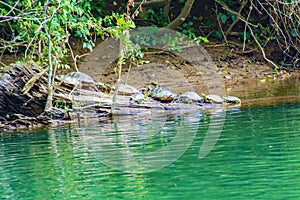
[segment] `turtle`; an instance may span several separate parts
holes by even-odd
[[[79,85],[80,85],[80,81],[77,79],[76,78],[65,75],[57,75],[56,78],[60,81],[62,85],[73,88]]]
[[[99,91],[95,85],[95,81],[92,78],[92,77],[82,72],[71,72],[65,75],[59,75],[58,74],[57,79],[61,81],[62,84],[75,89],[79,87],[80,88],[83,86],[93,86],[93,88],[97,91]]]
[[[119,94],[128,95],[132,95],[138,92],[138,90],[134,87],[130,85],[122,83],[121,82],[118,86],[118,92]]]
[[[228,103],[241,104],[241,99],[235,96],[224,96],[223,98],[224,102]]]
[[[95,85],[98,90],[103,92],[106,93],[110,93],[112,91],[112,87],[108,84],[101,82],[96,82]]]
[[[135,103],[141,104],[141,102],[145,100],[147,97],[145,94],[145,90],[143,89],[141,90],[140,90],[134,94],[130,97],[130,104]]]
[[[192,91],[187,91],[189,92],[186,92],[182,94],[178,97],[178,101],[184,103],[194,103],[192,102],[200,103],[204,102],[204,98],[200,97],[197,93]]]
[[[152,97],[154,99],[162,101],[173,101],[176,96],[176,94],[175,94],[168,89],[163,87],[154,87],[156,88],[149,89],[148,93],[150,97]]]
[[[223,98],[222,98],[218,95],[212,94],[208,95],[202,94],[203,99],[204,97],[204,102],[209,103],[215,103],[220,104],[224,102]]]

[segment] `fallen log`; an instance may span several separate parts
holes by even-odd
[[[47,92],[45,91],[46,87],[42,87],[42,85],[46,85],[46,80],[44,75],[31,87],[30,91],[24,90],[26,93],[22,91],[24,87],[33,76],[37,73],[39,73],[37,69],[33,67],[25,67],[21,65],[14,65],[8,73],[4,75],[0,81],[0,116],[9,119],[11,115],[18,114],[30,117],[36,117],[40,115],[43,111],[43,107],[46,100]]]
[[[46,70],[40,71],[37,66],[26,66],[22,64],[15,64],[11,66],[11,70],[2,76],[0,80],[0,128],[5,129],[23,128],[37,126],[41,125],[50,124],[50,118],[44,114],[44,109],[47,97],[47,75]],[[66,101],[71,105],[71,101],[66,99],[63,94],[62,89],[58,89],[58,97],[53,99],[55,101],[59,100],[62,101]]]
[[[109,119],[111,116],[112,94],[105,93],[100,91],[94,91],[90,89],[78,88],[74,89],[62,84],[60,80],[56,80],[53,86],[53,109],[49,112],[44,112],[47,96],[47,74],[46,70],[41,70],[36,66],[14,65],[9,72],[0,78],[0,130],[6,130],[18,128],[28,128],[54,124],[56,125],[75,122],[80,123],[81,120],[89,120],[94,119],[98,120]],[[139,104],[130,104],[130,96],[122,95],[117,95],[117,103],[116,101],[114,116],[143,115],[164,113],[165,114],[177,112],[177,113],[192,112],[196,110],[204,110],[218,108],[223,105],[216,105],[207,103],[197,104],[171,103],[164,103],[157,101],[152,101]]]
[[[11,66],[11,70],[5,74],[0,79],[0,129],[5,130],[19,128],[27,128],[42,125],[50,125],[53,121],[56,124],[62,124],[57,122],[57,120],[72,121],[77,120],[78,116],[83,117],[88,119],[93,118],[108,118],[110,115],[110,108],[112,96],[108,94],[79,88],[73,91],[72,88],[68,87],[57,80],[54,82],[53,109],[49,112],[45,114],[44,110],[47,99],[47,74],[46,70],[40,71],[37,66],[28,66],[15,64]],[[119,100],[123,103],[128,100],[126,98],[120,97]]]

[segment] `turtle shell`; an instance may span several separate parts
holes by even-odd
[[[72,72],[68,73],[65,77],[65,78],[67,77],[71,77],[78,80],[79,81],[83,84],[84,83],[90,84],[94,84],[95,83],[91,76],[88,75],[82,72]]]
[[[98,90],[103,92],[106,93],[110,93],[112,91],[112,87],[108,84],[100,82],[96,82],[95,85]]]
[[[222,99],[219,95],[211,94],[209,95],[203,95],[204,99],[205,102],[208,103],[222,103],[224,102],[223,97]]]
[[[77,79],[76,78],[64,75],[57,75],[56,78],[60,81],[62,85],[73,88],[74,87],[79,86],[81,82]]]
[[[137,92],[131,96],[130,101],[130,103],[136,103],[140,104],[144,99],[145,101],[145,96],[144,91],[139,91]]]
[[[71,87],[75,87],[84,84],[95,84],[94,80],[88,75],[84,73],[80,72],[71,72],[65,75],[59,75],[56,77],[62,84]]]
[[[177,96],[175,94],[168,89],[163,87],[157,87],[150,89],[149,92],[148,92],[151,97],[158,100],[163,101],[170,101],[175,100],[173,99]]]
[[[126,84],[120,83],[118,87],[118,92],[119,94],[128,95],[132,95],[138,92],[138,90],[134,87],[130,85]]]
[[[179,101],[185,103],[199,102],[199,103],[204,101],[204,98],[200,97],[197,93],[192,91],[187,91],[189,92],[186,92],[179,96]]]
[[[235,96],[225,96],[223,97],[224,101],[224,102],[231,103],[240,104],[241,103],[241,99]]]
[[[88,75],[82,72],[71,72],[65,75],[58,75],[56,78],[61,81],[61,84],[67,86],[67,87],[76,88],[79,86],[81,87],[79,88],[86,87],[91,87],[91,86],[97,91],[99,91],[95,84],[94,80]]]

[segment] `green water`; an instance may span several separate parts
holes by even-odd
[[[0,189],[1,199],[300,199],[300,104],[288,104],[279,106],[255,107],[228,110],[223,116],[224,112],[206,113],[193,113],[181,116],[159,116],[152,118],[122,120],[83,126],[79,128],[74,126],[33,132],[11,133],[2,133],[0,148]],[[203,158],[199,159],[199,151],[208,138],[207,148],[212,145],[212,150]],[[221,127],[223,131],[219,136],[218,129]],[[212,132],[206,134],[211,128]],[[224,115],[225,121],[221,120]]]

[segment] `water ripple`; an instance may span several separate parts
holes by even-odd
[[[300,162],[300,104],[287,104],[279,106],[255,107],[230,110],[226,111],[225,121],[218,119],[212,120],[212,114],[198,112],[175,116],[156,116],[156,118],[131,118],[80,127],[67,127],[35,132],[2,134],[0,149],[0,191],[2,199],[178,199],[300,199],[300,194],[298,184],[300,180],[299,176]],[[210,126],[222,126],[223,130],[211,151],[203,158],[199,160],[199,151]],[[144,172],[148,166],[158,168]],[[169,149],[158,154],[152,153],[163,149]],[[219,112],[216,116],[222,116]]]

